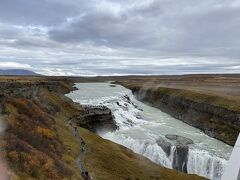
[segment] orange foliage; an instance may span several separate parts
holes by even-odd
[[[54,132],[53,132],[50,130],[49,129],[38,126],[36,130],[38,133],[47,138],[52,138],[54,136]]]
[[[14,120],[9,124],[4,137],[4,149],[6,153],[5,157],[12,168],[17,172],[21,172],[30,175],[35,178],[40,179],[62,179],[68,177],[70,177],[66,179],[71,179],[72,172],[62,160],[62,152],[65,148],[60,140],[57,135],[55,122],[52,117],[52,113],[46,112],[50,105],[46,105],[41,103],[34,100],[18,98],[9,98],[7,103],[11,105],[12,108],[15,108],[16,114],[14,114]]]
[[[19,161],[19,157],[17,152],[16,151],[12,151],[8,154],[9,158],[11,158],[12,161],[17,162]]]

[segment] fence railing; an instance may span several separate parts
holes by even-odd
[[[233,149],[232,153],[228,162],[228,164],[224,173],[222,177],[222,180],[240,180],[240,133]]]

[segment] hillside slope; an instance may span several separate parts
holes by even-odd
[[[29,70],[19,69],[7,69],[3,70],[5,69],[0,69],[0,75],[4,75],[19,76],[29,76],[40,75],[34,72]]]

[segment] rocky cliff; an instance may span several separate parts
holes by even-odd
[[[163,111],[180,120],[203,131],[208,135],[215,138],[220,140],[228,144],[233,146],[235,142],[240,131],[240,105],[234,101],[227,98],[217,96],[209,94],[205,94],[186,90],[170,88],[162,87],[158,87],[144,88],[140,86],[133,86],[129,85],[126,87],[130,88],[138,99],[162,110]]]
[[[82,115],[80,116],[75,116],[71,117],[71,120],[75,121],[78,125],[84,128],[88,129],[93,132],[98,132],[105,131],[103,132],[109,131],[113,131],[117,129],[117,128],[116,124],[114,120],[110,109],[104,106],[82,106],[83,110]]]

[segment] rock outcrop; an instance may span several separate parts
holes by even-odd
[[[173,167],[173,168],[182,172],[183,172],[187,173],[188,153],[189,149],[188,145],[191,144],[193,144],[193,141],[190,139],[182,136],[169,134],[165,136],[167,139],[171,140],[176,148],[174,152]]]
[[[156,141],[156,142],[162,149],[166,154],[168,156],[170,156],[171,150],[171,148],[172,144],[168,141],[165,139],[161,137],[159,137]]]
[[[186,146],[190,144],[191,144],[195,143],[190,139],[182,136],[172,134],[169,134],[165,135],[166,138],[170,140],[175,142],[176,145],[181,145]]]
[[[188,145],[194,143],[191,139],[181,136],[172,134],[168,134],[164,137],[166,138],[160,137],[157,139],[156,143],[163,149],[167,156],[170,156],[171,152],[172,149],[173,149],[173,153],[172,151],[173,157],[173,161],[172,168],[182,172],[187,173],[188,153],[189,149]],[[173,147],[175,148],[171,148]]]
[[[77,124],[93,132],[109,131],[113,131],[117,129],[117,127],[112,115],[111,110],[105,106],[83,106],[83,115],[76,116],[72,117],[73,120],[77,122]]]

